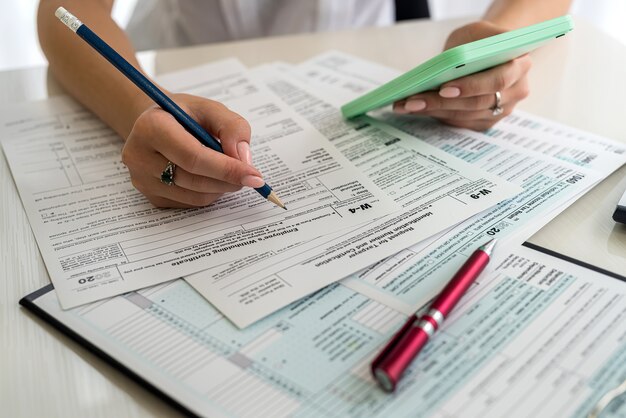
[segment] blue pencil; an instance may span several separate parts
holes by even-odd
[[[169,113],[191,134],[201,143],[215,151],[223,153],[223,150],[219,142],[147,78],[78,19],[64,8],[59,6],[54,15],[97,51],[164,110]],[[261,187],[254,189],[261,195],[281,208],[287,209],[267,183]]]

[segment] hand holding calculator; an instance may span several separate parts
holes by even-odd
[[[563,16],[558,18],[485,38],[449,49],[378,88],[346,104],[341,109],[344,117],[349,118],[363,114],[371,110],[387,105],[415,94],[435,89],[447,82],[494,67],[512,60],[525,54],[543,45],[553,39],[563,36],[573,28],[571,16]],[[494,110],[498,107],[499,96],[496,94]]]

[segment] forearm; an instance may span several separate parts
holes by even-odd
[[[99,1],[71,0],[58,1],[52,0],[42,0],[39,6],[37,20],[40,44],[49,62],[50,71],[68,92],[102,119],[125,139],[130,132],[137,117],[151,102],[141,91],[86,43],[59,21],[53,13],[61,5],[77,17],[103,38],[113,48],[138,69],[141,69],[135,57],[135,52],[125,33],[117,25],[110,16],[112,1],[104,0]]]
[[[514,29],[536,23],[563,15],[567,13],[571,4],[571,0],[494,0],[483,18],[483,19],[501,27],[510,29]]]

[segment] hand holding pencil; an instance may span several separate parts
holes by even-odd
[[[170,115],[157,106],[152,105],[139,115],[122,150],[122,160],[129,170],[135,187],[145,195],[152,204],[159,207],[189,207],[206,206],[218,199],[222,193],[235,192],[243,186],[252,187],[262,187],[264,182],[258,170],[252,166],[250,147],[250,127],[244,119],[217,102],[185,94],[174,94],[170,96],[187,113],[194,116],[203,128],[210,132],[219,132],[220,142],[225,154],[208,149],[199,142]],[[169,185],[161,181],[162,172],[169,162],[176,165],[173,179],[175,184]]]
[[[68,11],[59,6],[54,15],[78,35],[144,93],[143,100],[136,100],[144,106],[130,129],[121,157],[129,169],[133,183],[155,206],[180,207],[205,206],[217,199],[221,193],[237,190],[243,186],[251,187],[268,200],[285,209],[284,205],[262,178],[260,173],[252,164],[249,144],[250,136],[250,127],[244,119],[217,102],[190,95],[172,95],[175,101],[161,90],[124,58]],[[129,92],[125,98],[137,96]],[[148,96],[158,107],[151,105]],[[104,80],[100,81],[110,82],[110,76]],[[211,133],[219,137],[219,142]]]

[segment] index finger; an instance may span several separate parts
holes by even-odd
[[[250,176],[261,178],[260,172],[253,167],[237,159],[213,150],[204,146],[190,134],[170,115],[164,112],[159,118],[160,132],[153,140],[154,148],[172,162],[190,173],[212,178],[234,184],[248,186]]]
[[[470,97],[489,94],[504,90],[510,87],[526,75],[531,66],[531,58],[527,55],[522,56],[490,69],[453,80],[442,85],[439,90],[439,96],[446,98],[455,98]]]

